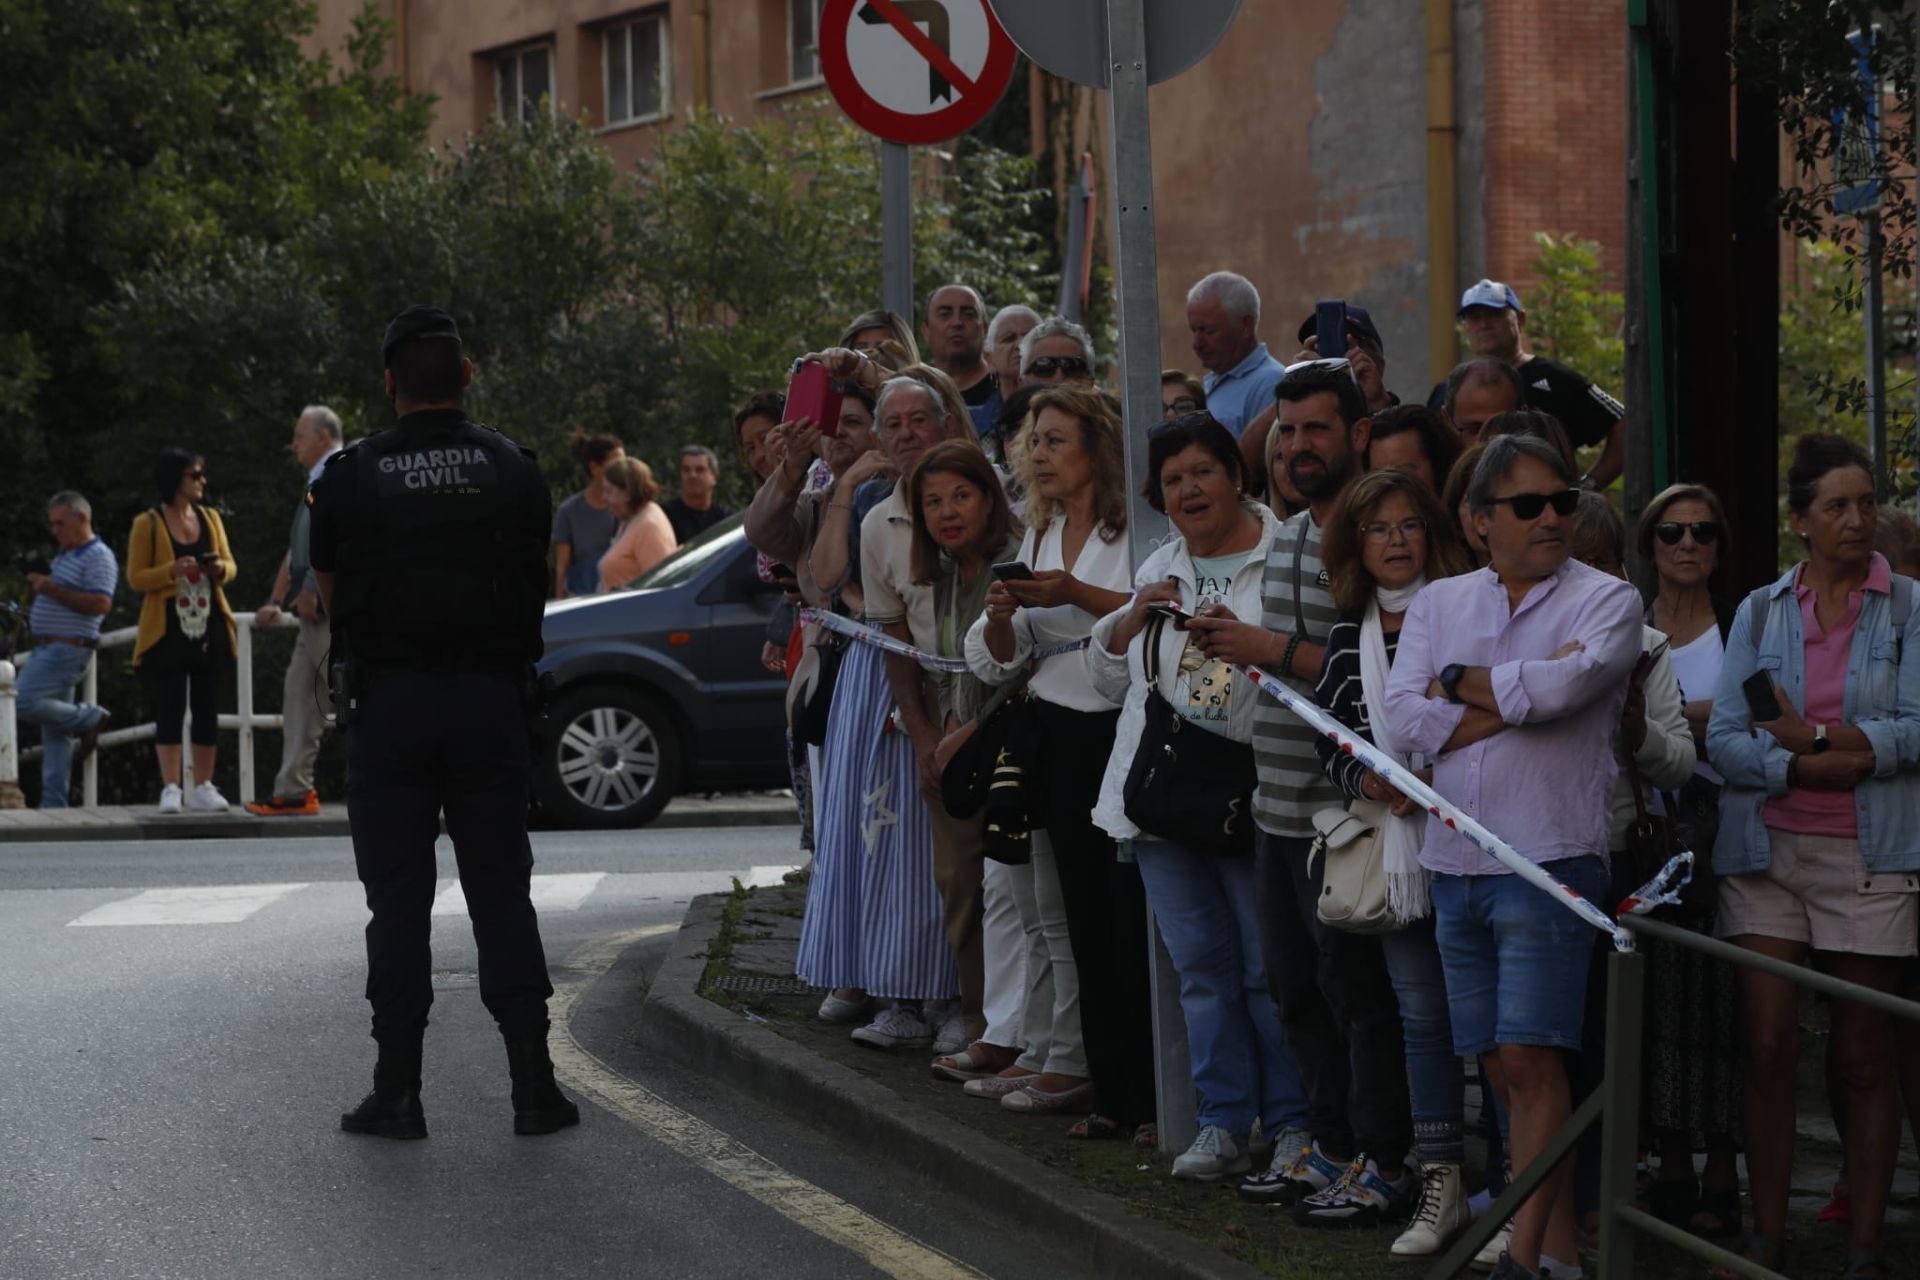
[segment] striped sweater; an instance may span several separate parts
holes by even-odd
[[[1263,691],[1256,706],[1252,741],[1258,777],[1253,812],[1257,826],[1272,835],[1297,839],[1313,838],[1312,814],[1321,809],[1340,804],[1342,797],[1324,774],[1316,748],[1317,734]],[[1298,629],[1306,641],[1324,644],[1339,615],[1328,590],[1328,575],[1321,558],[1321,532],[1305,510],[1284,522],[1270,546],[1263,579],[1262,625],[1280,635],[1293,635]],[[1311,696],[1314,690],[1302,680],[1285,681],[1302,695]],[[1296,593],[1296,558],[1299,585]]]
[[[1329,633],[1326,658],[1315,694],[1317,703],[1361,738],[1372,744],[1374,740],[1363,692],[1360,650],[1360,621],[1344,617]],[[1331,739],[1319,735],[1316,740],[1319,759],[1326,776],[1350,799],[1364,798],[1361,787],[1368,768],[1353,755],[1340,751]],[[1397,649],[1399,630],[1384,632],[1384,645],[1390,669]]]

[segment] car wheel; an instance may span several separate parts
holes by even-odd
[[[660,814],[677,789],[683,756],[678,734],[666,710],[653,698],[629,689],[605,685],[575,690],[558,699],[549,713],[535,784],[543,809],[561,824],[572,827],[616,828],[641,826]]]

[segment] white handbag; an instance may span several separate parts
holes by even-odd
[[[1377,934],[1399,930],[1405,924],[1389,908],[1387,874],[1384,862],[1386,832],[1390,814],[1386,804],[1358,798],[1345,807],[1317,810],[1312,819],[1316,834],[1308,855],[1310,873],[1314,857],[1323,858],[1322,888],[1317,904],[1317,918],[1330,927],[1358,934]]]

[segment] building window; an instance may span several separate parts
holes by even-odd
[[[822,0],[787,0],[788,18],[789,83],[799,84],[820,78],[818,47],[819,18]]]
[[[507,120],[530,121],[543,98],[548,99],[550,111],[553,91],[552,76],[552,46],[541,45],[501,55],[496,59],[496,106],[500,115]]]
[[[604,36],[606,123],[613,125],[656,119],[665,114],[669,95],[669,77],[667,24],[665,16],[656,14],[606,29]]]

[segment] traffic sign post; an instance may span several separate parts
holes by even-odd
[[[1131,560],[1136,569],[1167,536],[1168,520],[1148,506],[1143,495],[1146,429],[1161,418],[1157,269],[1148,88],[1195,65],[1222,37],[1240,9],[1237,0],[993,0],[998,15],[1020,50],[1048,71],[1082,84],[1109,89],[1122,396],[1128,428],[1124,435]],[[1157,1087],[1158,1135],[1162,1150],[1177,1151],[1191,1143],[1197,1129],[1185,1024],[1178,997],[1179,981],[1155,922],[1149,942]]]
[[[882,298],[885,306],[910,320],[914,315],[910,146],[943,142],[976,126],[994,109],[1011,80],[1018,53],[985,0],[828,0],[820,14],[818,44],[822,74],[837,102],[854,122],[880,139],[883,237]]]

